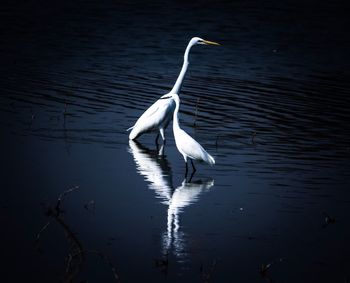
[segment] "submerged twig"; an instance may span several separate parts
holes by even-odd
[[[198,114],[198,107],[200,99],[199,97],[197,100],[195,113],[195,117],[194,121],[193,126],[196,127],[196,123]]]
[[[218,144],[219,134],[218,136],[217,134],[215,142],[216,150],[218,146]]]
[[[62,202],[67,195],[79,188],[79,185],[69,189],[60,194],[54,207],[48,207],[46,214],[50,217],[52,217],[40,230],[37,234],[36,239],[37,245],[41,236],[41,235],[53,221],[59,224],[63,229],[65,233],[67,239],[73,243],[72,247],[72,251],[68,254],[64,277],[63,282],[71,283],[78,274],[84,260],[84,256],[90,253],[98,255],[106,261],[110,267],[113,273],[116,282],[120,282],[119,277],[114,266],[109,258],[101,252],[92,250],[84,250],[83,246],[71,229],[65,222],[61,216],[63,211],[61,207]]]
[[[35,118],[35,115],[32,108],[31,107],[31,112],[30,121],[28,125],[28,129],[31,130],[32,128],[33,123]]]
[[[328,226],[330,224],[334,224],[336,221],[335,217],[330,216],[325,212],[323,212],[323,214],[325,222],[323,226],[322,227],[324,228]]]
[[[68,105],[68,97],[71,93],[72,94],[74,93],[70,91],[65,91],[64,107],[64,109],[63,113],[64,117],[67,115],[68,115],[67,109]],[[73,88],[73,85],[70,87]]]
[[[255,132],[253,132],[251,138],[251,143],[254,144],[255,144],[255,137],[257,133]]]
[[[272,263],[262,264],[260,268],[260,272],[261,276],[267,280],[267,281],[272,282],[272,281],[268,273],[268,270],[275,264],[279,262],[282,262],[283,260],[283,258],[280,258],[276,260],[271,262]]]
[[[70,193],[78,189],[79,187],[80,186],[77,186],[73,187],[65,191],[59,195],[55,209],[56,210],[56,214],[58,215],[63,211],[60,208],[61,203],[64,197]]]
[[[65,101],[63,114],[65,117],[68,113],[67,114],[67,109],[68,103],[66,102]]]
[[[45,231],[50,224],[51,224],[52,220],[49,220],[40,230],[37,234],[36,238],[36,242],[38,242],[40,239],[41,234]]]
[[[116,268],[108,256],[107,256],[101,252],[96,250],[81,250],[76,253],[72,255],[73,254],[68,255],[71,257],[72,260],[74,257],[82,257],[87,254],[93,254],[98,256],[106,262],[110,267],[112,271],[114,277],[117,282],[120,282],[120,279],[117,273]]]

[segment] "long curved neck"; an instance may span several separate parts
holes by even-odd
[[[184,54],[184,61],[182,67],[182,68],[178,77],[175,84],[170,92],[171,93],[175,93],[179,94],[180,91],[182,86],[183,80],[187,71],[187,70],[189,63],[188,59],[190,50],[193,45],[192,46],[191,41],[188,45]]]
[[[179,121],[178,116],[179,107],[179,103],[178,101],[174,101],[176,102],[176,106],[173,114],[173,130],[175,131],[180,129]]]

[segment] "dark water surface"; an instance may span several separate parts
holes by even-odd
[[[0,119],[2,155],[0,215],[1,235],[0,282],[238,282],[349,282],[350,278],[350,185],[350,56],[349,17],[345,2],[257,1],[191,1],[142,2],[116,1],[56,2],[30,1],[16,3],[8,1],[1,9]],[[215,167],[198,164],[196,173],[190,182],[184,181],[184,162],[176,149],[171,127],[166,132],[168,140],[164,148],[156,148],[153,134],[143,135],[137,143],[129,142],[127,130],[151,103],[170,90],[180,70],[184,49],[192,35],[223,43],[220,47],[196,46],[191,50],[189,70],[181,94],[180,120],[183,128],[198,140],[216,159]]]

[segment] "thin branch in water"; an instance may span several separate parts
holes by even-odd
[[[116,268],[113,264],[109,257],[102,253],[102,252],[95,250],[81,250],[83,251],[79,251],[75,254],[71,255],[72,254],[68,255],[73,259],[75,257],[82,257],[87,254],[93,254],[98,256],[103,260],[109,265],[111,269],[116,282],[120,282],[120,279],[117,273]]]
[[[38,242],[40,239],[41,234],[45,231],[50,224],[51,224],[52,220],[49,220],[40,230],[37,234],[36,238],[36,242]]]
[[[255,144],[255,137],[257,133],[255,132],[253,132],[251,138],[251,143],[254,144]]]
[[[218,144],[219,134],[218,136],[217,134],[215,142],[216,150],[218,146]]]
[[[63,211],[60,208],[61,203],[66,195],[67,195],[72,192],[78,189],[79,187],[80,186],[76,186],[74,187],[69,189],[60,194],[58,198],[57,203],[55,208],[57,216]]]
[[[87,253],[92,253],[97,255],[101,258],[105,260],[105,261],[110,267],[113,273],[114,279],[115,277],[116,282],[120,282],[120,279],[117,273],[116,268],[113,264],[109,257],[98,251],[92,250],[88,250]]]
[[[71,267],[71,263],[73,259],[73,257],[69,252],[68,256],[66,268],[66,274],[69,273],[70,267]]]
[[[321,226],[324,228],[326,227],[330,224],[334,224],[336,221],[335,217],[333,217],[329,215],[325,212],[321,213],[323,214],[325,223],[323,223],[325,224]]]
[[[273,282],[268,273],[268,270],[274,265],[279,262],[281,262],[285,259],[281,258],[280,258],[276,260],[271,262],[272,263],[262,264],[260,268],[260,272],[261,276],[269,282]]]
[[[196,123],[198,114],[198,107],[200,99],[199,97],[197,100],[195,113],[195,117],[194,121],[193,126],[196,127]]]
[[[67,108],[68,104],[69,103],[65,102],[63,116],[64,114],[64,116],[68,114],[67,112]]]
[[[68,105],[68,97],[71,93],[72,94],[74,93],[70,91],[66,91],[65,93],[64,108],[63,114],[64,116],[68,115],[67,109]],[[70,87],[73,88],[73,85]]]
[[[63,211],[61,208],[61,204],[65,197],[72,192],[78,189],[80,186],[75,186],[65,191],[58,196],[57,202],[54,208],[49,206],[46,214],[51,218],[40,230],[37,234],[36,239],[37,246],[40,239],[41,235],[47,228],[51,224],[53,220],[57,222],[63,229],[65,233],[67,239],[72,243],[71,247],[71,251],[68,255],[66,259],[66,263],[65,274],[62,282],[68,283],[72,283],[75,277],[78,275],[83,263],[85,255],[90,253],[98,255],[101,258],[109,265],[113,273],[116,282],[120,282],[120,280],[115,267],[109,258],[101,252],[93,250],[84,250],[83,246],[71,229],[65,222],[61,216]]]

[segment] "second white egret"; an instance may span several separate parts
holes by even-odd
[[[187,176],[188,170],[188,164],[187,159],[190,158],[193,170],[192,176],[196,169],[192,160],[203,161],[211,165],[215,165],[215,160],[201,145],[188,134],[183,130],[180,127],[179,123],[178,114],[180,103],[180,97],[176,94],[172,94],[171,96],[174,100],[176,105],[173,116],[173,130],[176,146],[180,153],[182,154],[186,164],[186,171],[185,175]]]

